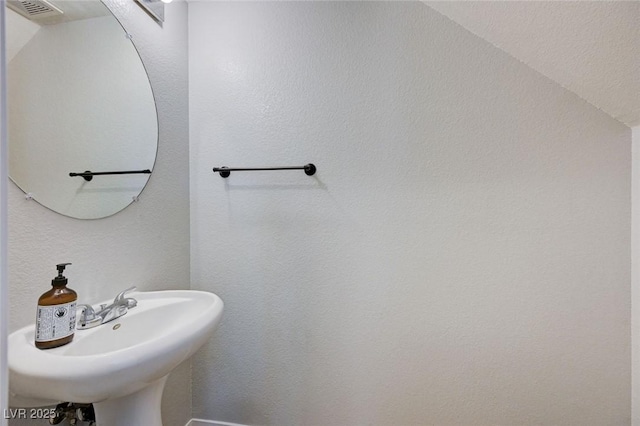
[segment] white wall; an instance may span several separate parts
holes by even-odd
[[[41,26],[34,22],[23,17],[10,9],[6,8],[5,13],[7,27],[12,29],[7,34],[8,38],[6,44],[7,62],[10,62],[39,30]]]
[[[74,263],[68,270],[69,286],[77,291],[82,302],[93,302],[112,297],[121,290],[135,284],[142,290],[189,288],[189,220],[187,40],[187,6],[185,2],[175,2],[166,7],[166,21],[161,28],[136,3],[123,0],[108,0],[108,4],[131,34],[145,64],[156,99],[159,118],[159,152],[154,172],[138,203],[109,218],[90,221],[71,219],[54,213],[34,202],[25,200],[23,193],[13,185],[9,188],[9,270],[10,326],[12,330],[32,322],[38,296],[49,288],[57,263],[68,261]],[[163,413],[166,426],[184,425],[190,417],[190,366],[184,363],[170,379],[165,390]]]
[[[7,189],[8,181],[8,165],[7,156],[8,152],[7,133],[6,72],[6,8],[0,6],[0,136],[0,411],[8,406],[8,381],[7,360],[8,310],[8,284],[7,261],[8,237],[7,233],[8,223]],[[7,426],[7,420],[0,417],[0,426]]]
[[[640,180],[640,127],[633,127],[632,132],[632,245],[632,345],[632,424],[635,426],[640,426],[640,339],[638,338],[640,331],[640,263],[639,255],[640,253],[640,186],[638,183]]]
[[[627,127],[420,3],[319,2],[277,3],[193,2],[189,4],[191,231],[191,287],[217,292],[225,302],[225,316],[211,343],[194,358],[193,417],[249,424],[279,425],[430,424],[629,424],[631,414],[630,237],[631,132]],[[235,173],[226,181],[211,172],[213,166],[300,165],[314,161],[319,173],[310,179],[301,172]]]

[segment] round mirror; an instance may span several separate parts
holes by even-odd
[[[119,212],[135,200],[146,185],[154,165],[157,151],[158,127],[154,98],[146,72],[139,56],[128,35],[107,8],[98,0],[48,2],[40,0],[7,0],[7,23],[9,175],[19,188],[46,207],[63,215],[83,219],[103,218]]]

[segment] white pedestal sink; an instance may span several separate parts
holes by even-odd
[[[25,407],[43,405],[59,402],[93,403],[98,426],[130,426],[134,425],[161,426],[160,402],[166,378],[173,369],[191,356],[210,338],[222,315],[224,303],[216,294],[200,291],[178,290],[174,291],[140,292],[127,294],[139,303],[125,315],[115,320],[88,330],[76,330],[74,340],[68,345],[46,350],[37,349],[34,344],[34,324],[10,334],[8,341],[8,357],[11,401],[13,405]]]

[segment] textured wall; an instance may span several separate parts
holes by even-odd
[[[632,361],[632,424],[635,426],[640,426],[640,310],[640,305],[637,303],[640,298],[640,185],[637,184],[640,180],[640,127],[633,127],[632,132],[633,172],[632,177],[632,251]]]
[[[166,8],[166,20],[162,28],[132,1],[112,0],[106,2],[133,36],[149,75],[159,114],[159,150],[154,172],[138,203],[109,218],[87,221],[72,219],[56,214],[32,201],[27,201],[17,187],[11,185],[9,199],[10,326],[12,330],[33,322],[37,297],[50,287],[51,278],[55,275],[55,264],[65,261],[74,263],[68,270],[69,286],[78,292],[80,302],[94,302],[112,297],[121,290],[133,285],[142,290],[189,288],[189,202],[187,46],[187,5],[183,2],[174,2]],[[166,426],[184,425],[190,416],[190,367],[185,363],[172,376],[166,387],[163,409]]]
[[[631,130],[421,3],[346,3],[193,3],[189,6],[192,288],[215,291],[225,300],[225,316],[213,340],[194,360],[194,416],[250,424],[288,425],[423,424],[628,424],[630,420],[630,213]],[[256,166],[302,164],[315,161],[319,173],[311,179],[300,172],[236,173],[225,181],[210,171],[216,165]]]
[[[7,357],[8,313],[8,257],[7,253],[8,245],[8,207],[7,203],[8,181],[8,153],[7,134],[6,73],[6,18],[5,14],[6,8],[0,8],[0,410],[8,406],[8,382]],[[0,418],[0,426],[6,426],[8,422],[5,418]]]
[[[34,22],[23,17],[10,9],[5,9],[6,26],[12,30],[7,33],[8,38],[6,41],[6,59],[9,63],[13,58],[29,41],[39,30],[41,26]]]

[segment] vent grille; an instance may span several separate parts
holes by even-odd
[[[7,0],[7,4],[11,9],[25,17],[32,20],[36,20],[49,17],[63,15],[62,11],[52,4],[45,0]]]

